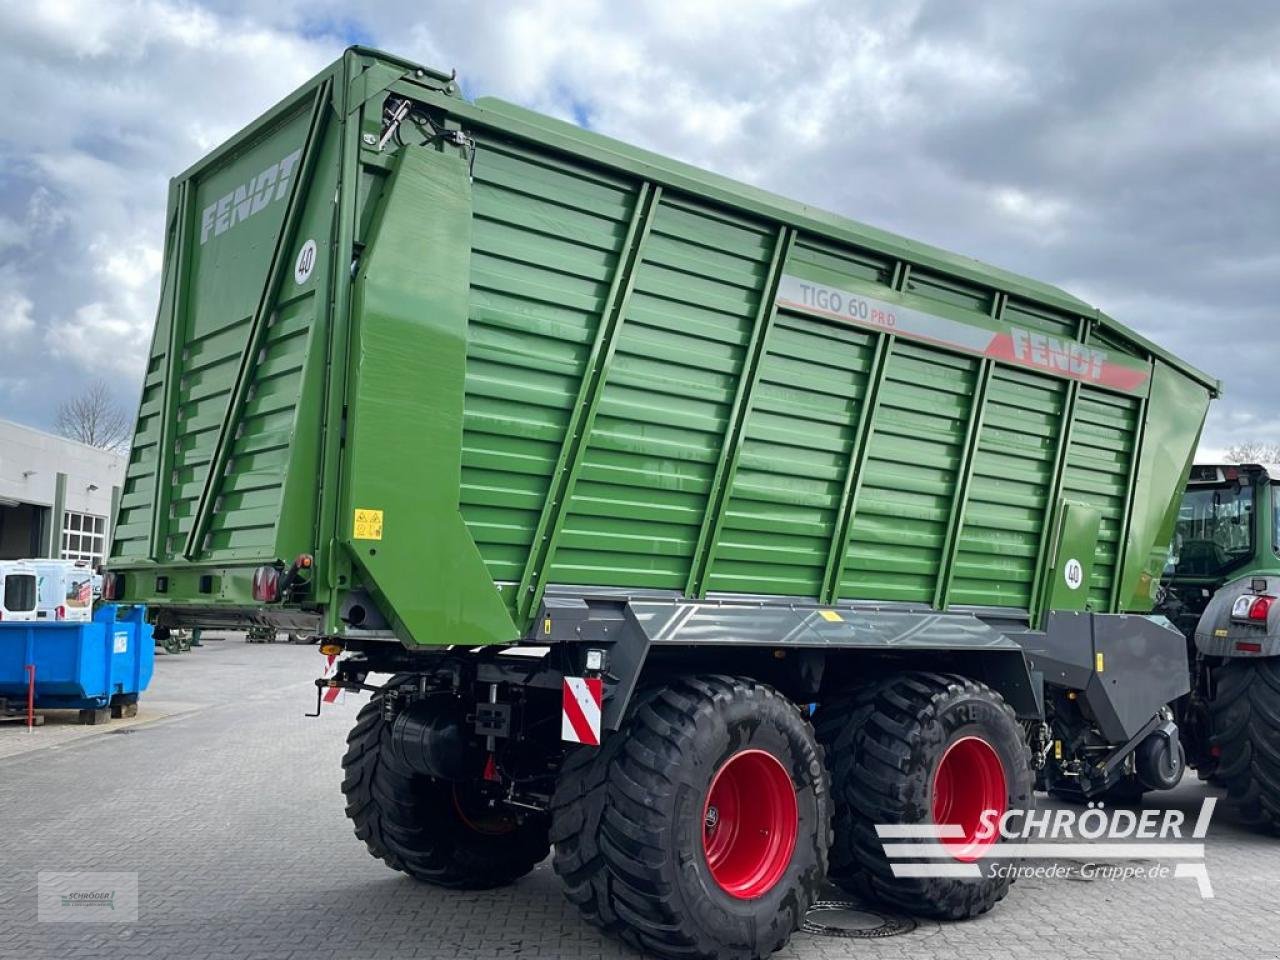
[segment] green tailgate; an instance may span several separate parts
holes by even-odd
[[[789,202],[496,101],[465,102],[450,78],[370,51],[353,50],[313,83],[174,183],[161,307],[111,567],[126,572],[131,597],[166,606],[175,623],[220,610],[271,618],[247,593],[254,568],[312,554],[316,567],[279,609],[308,612],[330,634],[384,620],[406,643],[505,642],[527,630],[549,585],[715,597],[736,593],[813,601],[898,601],[927,607],[994,606],[1036,619],[1046,605],[1060,511],[1075,502],[1099,517],[1087,581],[1070,602],[1101,611],[1146,609],[1214,381],[1060,290]],[[277,163],[270,201],[258,186]],[[314,266],[298,266],[314,240]]]
[[[173,184],[162,296],[112,553],[112,568],[125,569],[138,562],[219,567],[274,558],[313,547],[316,452],[319,439],[317,362],[322,360],[320,322],[336,181],[338,128],[328,124],[332,83],[327,78],[296,96]],[[301,246],[315,249],[308,271],[294,270]]]

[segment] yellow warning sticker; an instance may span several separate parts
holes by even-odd
[[[825,620],[829,622],[843,622],[843,617],[837,612],[833,610],[819,610],[819,615]]]
[[[383,510],[356,508],[354,512],[354,527],[353,538],[357,540],[370,540],[381,541],[383,533]]]
[[[544,618],[544,633],[550,635],[552,631],[552,621],[550,617]]]
[[[1218,638],[1224,638],[1228,636],[1229,631],[1224,628],[1216,628],[1214,631],[1214,636]]]
[[[1097,652],[1095,656],[1096,661],[1095,666],[1096,672],[1100,673],[1104,672],[1104,654],[1101,652]]]

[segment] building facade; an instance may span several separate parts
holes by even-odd
[[[0,420],[0,559],[46,557],[83,560],[97,566],[109,553],[112,528],[127,464],[127,455],[103,450],[11,422]]]

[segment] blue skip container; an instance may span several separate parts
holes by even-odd
[[[34,706],[39,709],[76,709],[93,712],[111,707],[117,715],[135,713],[138,696],[149,684],[154,669],[154,644],[151,626],[145,622],[145,607],[101,604],[89,622],[53,621],[0,621],[0,699],[7,700],[10,710],[24,710],[28,699],[28,663],[35,666]]]

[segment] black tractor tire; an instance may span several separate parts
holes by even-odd
[[[562,767],[552,806],[553,865],[565,893],[588,921],[647,953],[683,960],[756,960],[781,948],[800,924],[825,879],[830,838],[830,797],[821,751],[809,722],[797,707],[772,688],[752,680],[715,675],[683,678],[635,694],[620,730],[605,738],[602,748],[576,748]],[[785,843],[775,843],[761,859],[747,861],[763,865],[756,888],[724,884],[730,874],[712,872],[718,836],[736,844],[738,837],[782,837],[794,824],[795,840],[788,856]],[[735,796],[754,800],[721,817],[713,804],[722,776],[747,788]],[[787,806],[771,829],[747,828],[745,815],[765,808],[779,812],[778,801]]]
[[[947,920],[969,919],[986,912],[1007,894],[1011,881],[1004,861],[990,858],[978,861],[979,878],[896,877],[876,830],[876,824],[932,824],[935,781],[939,767],[953,745],[972,738],[983,742],[977,749],[1000,760],[1005,784],[1004,802],[1009,810],[1030,810],[1034,804],[1033,781],[1022,727],[1008,704],[990,687],[961,676],[911,671],[868,684],[821,704],[814,722],[832,775],[835,835],[831,853],[830,876],[834,883],[856,896],[876,901],[900,912]]]
[[[361,709],[347,740],[342,789],[346,799],[346,814],[353,821],[355,835],[365,843],[370,853],[391,867],[422,881],[449,888],[482,890],[510,884],[525,875],[549,855],[548,818],[535,814],[525,817],[499,811],[468,817],[464,811],[469,787],[415,773],[396,760],[390,748],[390,725],[383,720],[381,694],[377,694]]]
[[[1226,785],[1227,807],[1239,821],[1251,826],[1280,832],[1280,658],[1241,659],[1231,659],[1216,671],[1216,693],[1210,705],[1213,732],[1210,743],[1220,751],[1215,775]]]

